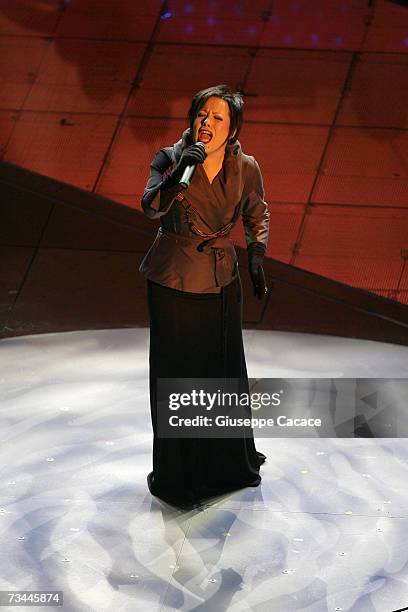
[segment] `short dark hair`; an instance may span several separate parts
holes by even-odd
[[[218,97],[223,99],[228,103],[230,114],[230,126],[228,143],[233,144],[237,139],[241,129],[243,121],[243,108],[244,102],[241,93],[237,92],[233,92],[227,84],[222,84],[204,89],[196,93],[193,98],[188,112],[188,116],[191,132],[193,132],[193,124],[200,110],[206,101],[211,97]],[[235,129],[237,134],[231,137]]]

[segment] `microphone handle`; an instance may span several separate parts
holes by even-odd
[[[181,186],[186,189],[189,187],[192,177],[196,168],[196,165],[189,165],[187,166],[186,166],[182,176],[179,182],[180,186]]]

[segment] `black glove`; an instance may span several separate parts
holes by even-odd
[[[177,170],[180,170],[181,175],[187,166],[203,163],[207,156],[205,149],[201,144],[196,143],[184,149],[182,153],[177,166]]]
[[[258,297],[258,299],[263,299],[267,290],[265,276],[262,266],[265,251],[265,247],[260,243],[253,242],[247,247],[248,257],[248,269],[253,286],[253,290],[254,296]]]
[[[171,174],[172,180],[178,182],[181,178],[183,174],[186,167],[203,163],[207,156],[204,147],[196,143],[185,148],[183,151],[176,167]]]

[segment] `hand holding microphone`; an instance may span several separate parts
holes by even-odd
[[[185,148],[182,153],[175,171],[180,178],[178,182],[186,190],[190,184],[193,175],[197,165],[203,163],[207,156],[204,143],[200,142],[196,142],[196,143]]]
[[[160,186],[160,191],[169,195],[169,197],[175,197],[180,193],[188,188],[195,170],[199,163],[203,163],[207,156],[204,143],[198,142],[185,148],[182,153],[176,167],[162,182]]]

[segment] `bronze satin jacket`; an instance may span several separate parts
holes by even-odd
[[[154,219],[160,218],[161,226],[151,247],[141,263],[139,270],[150,280],[175,289],[196,293],[217,293],[238,276],[237,256],[229,234],[241,214],[247,245],[254,242],[267,246],[269,227],[269,214],[267,204],[264,200],[264,188],[259,166],[254,157],[243,153],[239,142],[227,146],[222,169],[210,184],[202,164],[198,165],[188,189],[182,192],[178,185],[161,190],[163,180],[176,166],[184,147],[193,143],[189,128],[174,146],[160,149],[150,164],[150,175],[142,197],[142,208],[147,216]]]

